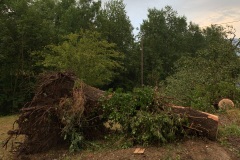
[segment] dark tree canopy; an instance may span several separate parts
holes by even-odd
[[[141,30],[140,32],[141,36],[141,40],[143,44],[144,50],[144,61],[145,71],[144,69],[145,76],[145,80],[148,84],[153,85],[160,81],[164,79],[173,72],[172,68],[175,61],[184,54],[183,53],[187,52],[185,46],[187,43],[185,39],[187,32],[187,26],[186,17],[178,16],[177,12],[173,10],[170,6],[166,6],[164,9],[160,10],[156,9],[156,8],[148,10],[148,19],[144,20],[141,26]]]
[[[16,111],[23,106],[28,100],[32,98],[36,76],[40,73],[54,70],[61,71],[67,69],[75,71],[79,77],[92,85],[97,86],[103,89],[114,88],[120,87],[126,90],[131,90],[135,87],[141,85],[140,81],[141,73],[141,50],[144,54],[143,69],[144,84],[154,86],[166,82],[170,94],[170,88],[174,88],[173,80],[176,76],[180,79],[177,83],[181,84],[188,81],[196,75],[203,75],[205,81],[204,85],[199,85],[201,89],[212,94],[212,97],[217,97],[217,87],[222,87],[226,91],[221,95],[227,95],[230,90],[237,89],[235,84],[239,84],[238,78],[239,76],[239,46],[240,42],[236,37],[234,28],[229,26],[225,27],[221,26],[211,26],[203,29],[192,22],[188,23],[186,17],[180,15],[168,5],[164,9],[149,8],[147,17],[140,26],[140,31],[138,35],[133,35],[133,27],[126,11],[126,7],[123,0],[111,0],[102,4],[101,0],[0,0],[0,61],[1,65],[0,72],[0,114],[7,114]],[[198,98],[201,94],[196,92],[192,99]],[[85,35],[89,38],[84,43],[81,41]],[[74,43],[69,43],[69,40],[75,38]],[[211,88],[211,84],[219,84]],[[187,88],[192,85],[186,83]],[[202,65],[207,68],[203,71]],[[60,58],[56,64],[56,58]],[[191,69],[193,75],[189,74]],[[195,84],[191,87],[197,87]],[[236,98],[237,92],[234,92]]]

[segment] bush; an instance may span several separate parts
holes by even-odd
[[[139,144],[141,144],[145,145],[151,143],[164,143],[174,141],[177,137],[182,136],[184,135],[184,131],[182,127],[183,119],[182,120],[179,116],[173,115],[169,116],[166,112],[160,113],[152,113],[144,111],[139,111],[136,116],[132,117],[131,121],[130,122],[130,136],[134,137],[135,141]]]
[[[132,93],[124,93],[120,90],[116,91],[112,96],[111,99],[105,100],[102,101],[103,105],[104,115],[105,118],[114,124],[115,123],[119,123],[122,127],[122,132],[129,138],[133,139],[136,144],[140,144],[144,145],[156,143],[163,143],[172,141],[176,139],[180,136],[184,136],[184,130],[182,126],[187,123],[186,119],[174,114],[171,114],[170,109],[167,105],[167,102],[162,101],[164,100],[153,88],[149,87],[145,87],[143,88],[138,88],[134,89]]]

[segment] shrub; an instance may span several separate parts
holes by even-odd
[[[187,123],[186,119],[174,114],[171,114],[170,109],[167,105],[167,102],[162,101],[164,100],[153,88],[149,87],[142,88],[136,88],[131,92],[125,93],[120,90],[116,91],[112,96],[111,99],[105,100],[102,101],[104,113],[104,117],[108,120],[113,123],[119,123],[122,127],[122,131],[128,138],[132,138],[136,144],[141,144],[145,145],[155,143],[163,143],[172,141],[179,137],[184,135],[184,131],[182,126]]]

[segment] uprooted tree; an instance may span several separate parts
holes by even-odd
[[[107,93],[103,91],[85,84],[78,79],[71,73],[62,73],[50,73],[41,75],[39,79],[34,98],[23,108],[17,121],[18,127],[8,132],[9,136],[4,146],[7,146],[8,141],[15,135],[25,135],[25,139],[18,149],[19,153],[33,153],[46,150],[59,144],[68,142],[70,149],[75,150],[79,148],[83,139],[93,139],[105,134],[106,130],[103,123],[107,121],[110,123],[120,123],[122,132],[131,137],[135,143],[144,143],[167,142],[172,140],[189,132],[193,132],[207,137],[211,139],[215,139],[217,135],[218,123],[218,117],[210,114],[183,107],[177,107],[169,103],[167,98],[160,95],[158,89],[148,88],[136,89],[132,94],[128,93]]]
[[[104,92],[98,89],[89,86],[77,80],[73,74],[69,73],[52,73],[40,75],[38,83],[35,95],[32,101],[28,103],[21,110],[20,116],[16,122],[18,124],[18,128],[14,130],[10,130],[8,133],[10,136],[7,141],[14,135],[25,135],[26,139],[19,149],[19,153],[30,153],[37,152],[49,149],[51,147],[63,142],[63,137],[67,138],[69,137],[85,135],[89,137],[99,136],[97,132],[102,130],[103,124],[99,120],[99,109],[94,107],[98,106],[98,98],[103,95]],[[79,126],[77,131],[75,126]],[[68,133],[72,133],[72,135],[68,135]],[[75,134],[79,132],[79,135]]]

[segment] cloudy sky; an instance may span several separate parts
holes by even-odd
[[[178,14],[182,16],[182,15],[186,16],[188,21],[191,21],[197,24],[201,27],[205,27],[214,24],[221,24],[226,27],[226,24],[221,23],[228,23],[228,25],[232,25],[236,30],[237,37],[240,37],[240,0],[124,0],[124,4],[126,4],[127,13],[134,27],[139,27],[143,20],[147,18],[147,13],[148,8],[154,8],[161,9],[168,5],[172,6],[174,10],[178,11]],[[105,1],[107,0],[102,0]]]

